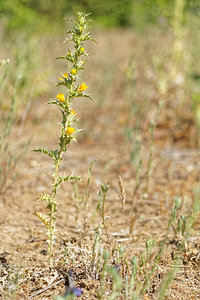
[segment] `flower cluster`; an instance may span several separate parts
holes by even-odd
[[[78,120],[72,108],[72,99],[79,97],[86,97],[91,99],[91,95],[84,94],[88,87],[84,82],[78,84],[80,71],[82,71],[86,62],[88,58],[87,52],[83,46],[84,42],[88,40],[92,40],[90,34],[88,30],[88,25],[89,21],[86,19],[87,15],[77,12],[77,22],[71,21],[75,24],[74,29],[68,32],[72,36],[66,40],[74,42],[74,51],[68,50],[66,56],[59,56],[58,59],[64,59],[71,63],[70,69],[68,73],[62,73],[62,76],[57,79],[59,79],[58,86],[65,86],[67,90],[66,94],[60,93],[55,97],[57,98],[56,102],[62,109],[63,113],[65,116],[65,122],[62,122],[62,131],[63,135],[61,138],[70,144],[71,139],[75,139],[75,135],[78,131],[77,129],[75,130],[74,126],[77,127]],[[53,100],[51,103],[55,103]]]

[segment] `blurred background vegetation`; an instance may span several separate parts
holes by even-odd
[[[92,19],[96,22],[94,23],[106,27],[120,27],[133,26],[136,28],[140,29],[150,25],[155,24],[162,26],[165,26],[171,21],[174,4],[174,0],[103,0],[56,0],[58,1],[50,0],[0,0],[0,12],[1,22],[3,22],[7,30],[15,30],[23,28],[32,33],[36,33],[39,30],[43,30],[52,29],[52,26],[58,26],[63,24],[65,18],[70,16],[74,10],[78,10],[90,13],[92,13]],[[186,3],[185,9],[187,18],[192,16],[194,22],[199,17],[200,11],[200,4],[199,0],[191,0]]]
[[[158,109],[159,100],[165,103],[157,126],[162,130],[161,136],[164,136],[163,146],[182,140],[184,147],[192,147],[200,145],[200,63],[199,57],[200,39],[199,33],[200,25],[200,0],[56,0],[0,0],[0,60],[9,58],[9,64],[0,68],[0,112],[3,117],[0,120],[0,127],[4,128],[7,133],[5,145],[9,144],[12,135],[22,137],[27,141],[30,137],[30,130],[26,130],[28,138],[24,135],[24,124],[31,124],[41,129],[41,123],[48,130],[52,127],[51,107],[46,113],[46,108],[40,109],[40,104],[55,96],[57,92],[56,85],[60,72],[66,72],[66,66],[54,59],[58,56],[64,54],[67,46],[63,43],[67,29],[66,18],[73,18],[75,10],[91,13],[93,35],[97,38],[98,44],[92,46],[88,45],[88,52],[93,54],[83,75],[83,80],[89,85],[89,91],[97,101],[92,108],[87,108],[86,102],[82,105],[81,118],[86,129],[82,136],[82,140],[105,140],[104,135],[109,135],[108,140],[112,140],[113,136],[117,131],[117,141],[121,140],[128,144],[131,162],[136,165],[136,169],[140,171],[143,145],[149,137],[148,132],[152,117]],[[12,151],[8,152],[11,161],[15,163],[22,152],[20,149],[18,157],[12,157]],[[2,143],[4,136],[0,136],[0,148],[4,150]],[[3,177],[5,173],[5,166],[0,170]],[[12,169],[12,163],[7,167]],[[106,126],[112,130],[105,130]]]
[[[94,35],[100,35],[100,43],[102,34],[108,43],[104,55],[105,68],[102,63],[102,57],[96,57],[96,62],[93,62],[95,73],[98,73],[98,80],[90,85],[94,87],[91,93],[97,93],[94,97],[101,99],[97,104],[98,109],[108,96],[109,84],[113,86],[117,82],[114,76],[116,70],[121,77],[119,85],[124,84],[120,89],[129,88],[137,103],[137,97],[141,99],[140,88],[137,92],[137,85],[142,84],[149,94],[149,86],[145,87],[144,76],[147,80],[148,75],[141,74],[140,81],[137,77],[140,72],[157,72],[153,88],[160,90],[170,89],[170,80],[173,81],[168,75],[174,76],[175,81],[180,81],[183,76],[185,88],[190,92],[190,107],[198,119],[197,123],[200,124],[200,115],[198,107],[200,107],[199,85],[200,81],[199,62],[199,55],[200,39],[199,35],[200,21],[200,0],[194,0],[72,0],[0,0],[0,59],[9,58],[10,64],[7,81],[1,89],[3,95],[4,109],[7,105],[7,100],[12,98],[13,93],[16,83],[20,81],[16,98],[16,112],[21,104],[29,102],[36,97],[51,97],[60,69],[55,67],[55,57],[62,53],[62,43],[67,30],[66,19],[72,17],[76,9],[91,14],[92,24]],[[126,45],[121,44],[115,57],[109,58],[110,49],[117,47],[117,38],[127,34]],[[132,41],[136,35],[138,43],[138,51]],[[4,68],[1,69],[0,76],[4,76]],[[99,60],[101,60],[101,70],[99,70]],[[119,55],[125,52],[122,60]],[[145,67],[139,66],[141,60]],[[123,70],[128,63],[127,71]],[[102,87],[107,86],[106,90]]]
[[[17,82],[19,82],[16,98],[16,112],[23,113],[25,104],[29,105],[27,110],[31,107],[30,103],[38,97],[45,99],[54,97],[56,81],[62,68],[54,59],[59,55],[63,55],[64,48],[63,44],[64,36],[67,30],[66,19],[72,17],[76,9],[91,14],[93,31],[100,43],[96,49],[89,49],[90,53],[95,53],[96,57],[92,62],[93,66],[89,65],[91,72],[84,75],[91,87],[91,91],[97,101],[96,109],[101,109],[105,103],[109,103],[109,99],[112,93],[117,90],[119,100],[123,102],[123,97],[134,99],[134,108],[146,98],[145,108],[148,113],[148,103],[162,97],[165,92],[166,103],[187,103],[192,112],[198,126],[200,129],[200,88],[199,55],[200,39],[199,35],[200,21],[200,0],[194,0],[72,0],[0,0],[0,59],[10,58],[10,64],[7,73],[7,79],[0,91],[3,96],[1,108],[6,109],[12,96]],[[179,98],[185,98],[174,101],[177,97],[174,91],[180,91],[180,81],[184,86],[184,96],[180,94]],[[161,94],[152,96],[153,100],[149,101],[151,93],[150,89]],[[0,79],[4,77],[5,68],[0,69]],[[110,58],[111,49],[117,52]],[[124,44],[119,41],[124,38]],[[117,79],[114,74],[118,74]]]
[[[200,0],[93,0],[0,0],[0,36],[1,40],[0,51],[0,59],[10,58],[10,66],[8,80],[1,92],[4,96],[4,100],[11,99],[16,82],[20,81],[16,98],[17,108],[25,99],[26,103],[36,96],[52,96],[49,88],[52,83],[55,87],[55,80],[54,76],[58,76],[52,62],[60,53],[64,35],[67,29],[66,24],[66,19],[72,17],[75,10],[91,13],[93,31],[102,33],[108,41],[108,49],[115,47],[116,39],[112,42],[115,36],[122,37],[123,33],[128,32],[126,49],[121,43],[121,49],[118,49],[118,54],[110,60],[108,58],[110,50],[106,53],[105,68],[99,76],[102,80],[95,89],[99,91],[99,98],[107,98],[104,88],[104,95],[102,87],[106,84],[108,89],[108,83],[114,85],[114,75],[120,51],[128,52],[125,59],[121,61],[121,70],[129,63],[126,73],[119,71],[126,86],[130,85],[132,92],[135,88],[135,78],[140,68],[138,64],[141,59],[145,62],[145,57],[149,55],[149,62],[145,68],[151,68],[158,73],[154,88],[163,89],[163,85],[170,87],[169,80],[166,75],[170,73],[180,82],[180,75],[184,77],[184,83],[188,90],[192,91],[190,98],[191,109],[195,112],[200,105],[199,86],[200,77],[199,66],[199,53],[200,39],[198,34],[200,26]],[[137,40],[141,39],[143,45],[140,51],[141,55],[138,61],[135,47],[131,44],[131,40],[137,33]],[[157,49],[153,46],[158,41]],[[95,72],[99,71],[94,64]],[[151,46],[153,51],[150,53]],[[142,70],[148,73],[150,71]]]

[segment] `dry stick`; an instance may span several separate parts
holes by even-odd
[[[105,199],[105,195],[103,195],[103,199],[102,210],[102,221],[104,229],[105,230],[108,241],[110,244],[110,241],[108,233],[107,226],[105,224],[105,217],[104,213]]]
[[[31,295],[30,295],[29,299],[30,297],[30,299],[40,294],[53,287],[64,281],[64,279],[61,279],[57,282],[53,283],[46,287]]]
[[[125,209],[126,195],[125,188],[124,188],[121,176],[119,176],[118,187],[119,185],[119,190],[115,189],[114,189],[118,195],[121,201],[122,205],[122,210],[124,221],[124,225],[126,225],[125,214]]]
[[[110,242],[110,241],[107,228],[105,222],[105,203],[106,195],[110,187],[110,186],[111,185],[102,183],[101,185],[101,189],[99,193],[99,201],[101,198],[102,202],[100,211],[100,215],[102,219],[102,224],[106,234],[108,241],[109,244]]]
[[[119,175],[119,179],[118,183],[120,190],[120,192],[118,194],[121,200],[122,204],[122,211],[124,215],[124,210],[126,198],[126,194],[125,189],[123,185],[122,179]]]

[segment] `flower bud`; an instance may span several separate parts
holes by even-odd
[[[84,82],[79,86],[79,89],[78,87],[79,92],[81,92],[85,91],[88,87]]]
[[[71,72],[72,75],[76,75],[77,73],[78,72],[74,69],[72,69]]]
[[[71,136],[71,133],[72,135],[75,131],[76,130],[72,127],[67,127],[65,130],[65,134],[67,134]]]
[[[56,96],[57,98],[60,102],[64,102],[65,101],[65,97],[64,94],[61,93]]]

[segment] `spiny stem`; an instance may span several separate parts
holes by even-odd
[[[44,201],[48,203],[47,208],[49,211],[48,217],[40,213],[34,213],[44,224],[48,230],[49,252],[50,263],[52,266],[52,257],[53,243],[55,228],[55,215],[57,208],[56,195],[61,182],[72,180],[80,180],[80,177],[76,176],[59,176],[58,172],[63,155],[71,141],[76,141],[76,135],[78,132],[77,124],[79,119],[73,109],[72,105],[72,101],[74,98],[85,97],[92,99],[90,95],[86,94],[87,85],[83,82],[77,86],[76,81],[79,79],[78,72],[82,70],[88,56],[87,52],[82,45],[89,40],[93,41],[88,30],[88,24],[90,21],[85,19],[88,16],[83,13],[77,12],[76,15],[77,22],[71,20],[75,26],[74,25],[74,30],[67,32],[72,34],[69,40],[74,42],[75,51],[73,53],[69,50],[66,56],[60,56],[56,59],[66,59],[70,65],[68,73],[62,73],[57,86],[61,85],[66,87],[67,91],[65,94],[60,93],[56,96],[56,100],[50,100],[48,104],[56,104],[62,112],[63,119],[61,123],[62,129],[61,135],[59,139],[59,149],[49,151],[47,148],[37,148],[35,152],[41,152],[52,158],[54,162],[53,166],[54,168],[52,176],[52,186],[51,195],[45,193],[41,195],[40,200]]]
[[[50,209],[50,219],[49,236],[49,252],[50,264],[52,267],[52,243],[54,223],[55,223],[54,219],[55,205],[52,201]],[[63,153],[65,153],[62,151],[62,147],[61,147],[58,158],[55,165],[54,177],[54,181],[53,186],[54,187],[53,192],[52,200],[53,200],[54,200],[57,193],[57,186],[58,172],[59,168]]]

